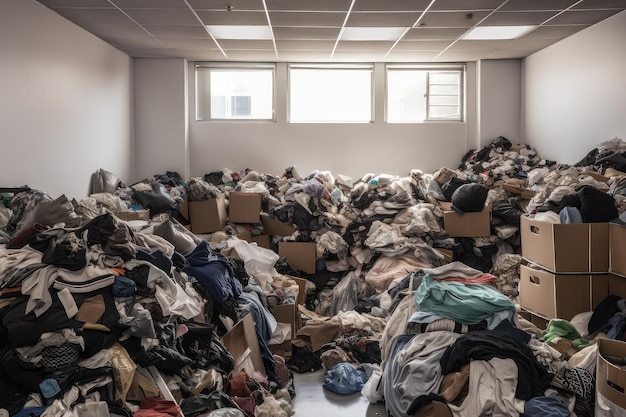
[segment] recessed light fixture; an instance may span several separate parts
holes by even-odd
[[[272,33],[269,26],[261,26],[221,25],[206,25],[207,29],[215,39],[224,39],[247,40],[258,40],[256,39],[268,40],[272,40]]]
[[[403,34],[406,28],[400,27],[345,27],[340,38],[343,41],[395,41]]]
[[[527,25],[525,26],[480,26],[474,28],[460,38],[464,40],[491,40],[514,39],[519,38],[537,27],[533,25]]]

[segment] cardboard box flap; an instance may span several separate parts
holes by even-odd
[[[598,356],[596,374],[596,386],[599,393],[611,402],[622,408],[626,408],[626,370],[610,362],[605,358],[610,357],[622,358],[626,357],[626,343],[621,341],[602,338],[598,340]]]
[[[261,222],[266,233],[271,236],[291,236],[296,230],[296,228],[290,224],[284,223],[270,217],[266,214],[261,214]]]
[[[234,358],[235,366],[234,372],[236,372],[242,369],[246,369],[251,373],[251,371],[257,371],[266,376],[266,373],[261,354],[254,323],[251,314],[246,314],[231,330],[222,337],[222,343]]]
[[[285,257],[288,265],[297,270],[302,271],[308,274],[316,274],[317,250],[315,242],[279,242],[279,257]]]

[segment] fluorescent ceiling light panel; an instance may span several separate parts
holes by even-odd
[[[346,41],[395,41],[403,34],[406,28],[402,27],[345,27],[341,36],[341,40]]]
[[[532,25],[528,25],[526,26],[482,26],[474,28],[461,37],[465,40],[490,40],[511,39],[515,39],[520,37],[537,27]]]
[[[269,26],[256,26],[220,25],[207,25],[206,27],[215,39],[225,39],[248,40],[254,40],[258,39],[265,40],[272,40],[272,33]]]

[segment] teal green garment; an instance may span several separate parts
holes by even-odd
[[[416,292],[415,299],[417,308],[421,311],[434,313],[444,318],[454,320],[463,324],[474,324],[487,320],[488,328],[493,329],[504,319],[512,320],[516,312],[515,306],[511,300],[490,285],[482,284],[465,284],[461,282],[435,281],[432,274],[426,274]]]
[[[589,346],[589,341],[583,338],[573,325],[569,321],[561,319],[551,319],[548,324],[545,331],[543,332],[540,341],[549,342],[557,337],[565,338],[571,340],[573,345],[580,349]]]

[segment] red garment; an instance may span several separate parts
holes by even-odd
[[[152,398],[143,399],[140,405],[140,409],[133,413],[133,416],[146,417],[181,417],[182,413],[180,408],[176,402],[169,400],[164,400],[152,397]]]

